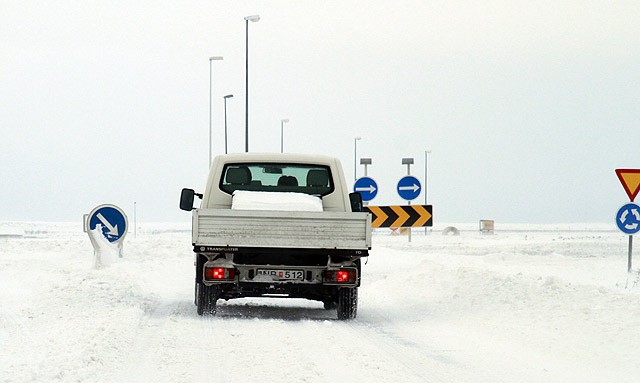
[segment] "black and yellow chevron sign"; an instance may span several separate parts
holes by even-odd
[[[372,228],[385,227],[416,227],[433,226],[432,205],[406,205],[404,206],[367,206],[363,207],[363,211],[368,212],[372,214]]]

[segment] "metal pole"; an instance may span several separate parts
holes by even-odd
[[[209,56],[210,68],[210,73],[209,106],[209,167],[211,167],[212,159],[212,61],[217,60],[223,60],[223,56]]]
[[[631,272],[632,268],[632,252],[633,236],[631,235],[629,235],[629,240],[628,259],[628,272]]]
[[[424,183],[425,181],[424,189],[424,193],[425,205],[427,205],[428,204],[427,199],[427,189],[428,183],[427,179],[428,159],[428,153],[431,151],[425,151],[425,174]],[[429,227],[425,226],[425,237],[428,233],[428,228]]]
[[[227,97],[224,97],[224,105],[225,131],[225,154],[228,154],[227,137]]]
[[[211,167],[212,159],[212,104],[212,60],[211,58],[209,59],[210,65],[210,74],[209,105],[209,168]]]
[[[408,235],[408,242],[410,243],[412,239],[411,237],[412,231],[412,227],[409,227],[408,230],[409,230]],[[407,175],[410,176],[410,164],[407,164],[407,171],[408,169]],[[408,203],[409,207],[411,205],[411,201],[409,199]]]
[[[246,23],[245,44],[245,101],[245,152],[248,152],[249,148],[249,130],[248,107],[249,103],[248,88],[248,65],[249,61],[248,56],[248,21],[256,22],[260,20],[259,15],[252,15],[244,18]]]
[[[359,136],[354,138],[354,183],[357,179],[357,141],[361,139]]]
[[[354,183],[357,179],[357,175],[356,177],[357,171],[356,161],[357,155],[356,156],[357,151],[357,138],[354,138]]]
[[[289,119],[281,119],[281,153],[283,153],[283,127],[284,123],[288,123],[289,121]]]
[[[427,176],[428,158],[428,151],[425,151],[425,189],[424,191],[425,205],[427,205]]]
[[[137,238],[137,220],[136,203],[134,200],[134,238]]]
[[[245,91],[245,152],[248,152],[249,144],[249,133],[248,110],[248,24],[249,20],[245,18],[246,26],[246,48],[245,53],[246,61],[245,86],[246,84]]]

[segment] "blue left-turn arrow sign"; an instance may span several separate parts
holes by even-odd
[[[354,184],[354,191],[360,193],[362,196],[362,200],[366,202],[374,199],[377,194],[378,190],[378,186],[375,180],[371,178],[367,177],[360,177]]]

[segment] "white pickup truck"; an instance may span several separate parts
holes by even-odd
[[[367,257],[371,246],[371,215],[362,211],[362,199],[359,193],[349,194],[343,171],[339,160],[332,157],[311,155],[245,153],[217,156],[212,163],[204,194],[199,194],[190,189],[182,189],[180,208],[192,212],[192,243],[196,258],[195,301],[199,315],[215,315],[217,300],[247,297],[281,297],[304,298],[323,302],[326,310],[336,308],[339,319],[354,319],[357,312],[357,292],[361,279],[361,257]],[[195,195],[202,199],[201,208],[193,209]]]

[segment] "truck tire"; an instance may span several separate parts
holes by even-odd
[[[202,316],[203,315],[211,315],[211,316],[216,314],[216,306],[218,298],[220,294],[220,287],[215,285],[213,286],[207,286],[201,283],[197,287],[197,314]]]
[[[198,303],[198,293],[199,285],[200,285],[196,280],[195,284],[194,293],[194,303],[197,307]]]
[[[203,285],[202,281],[202,277],[204,264],[207,260],[205,256],[198,254],[196,259],[195,276],[194,302],[195,305],[198,306],[198,300],[199,288]]]
[[[345,320],[354,319],[357,314],[357,304],[358,302],[357,287],[352,288],[341,288],[338,293],[337,315],[339,320]]]

